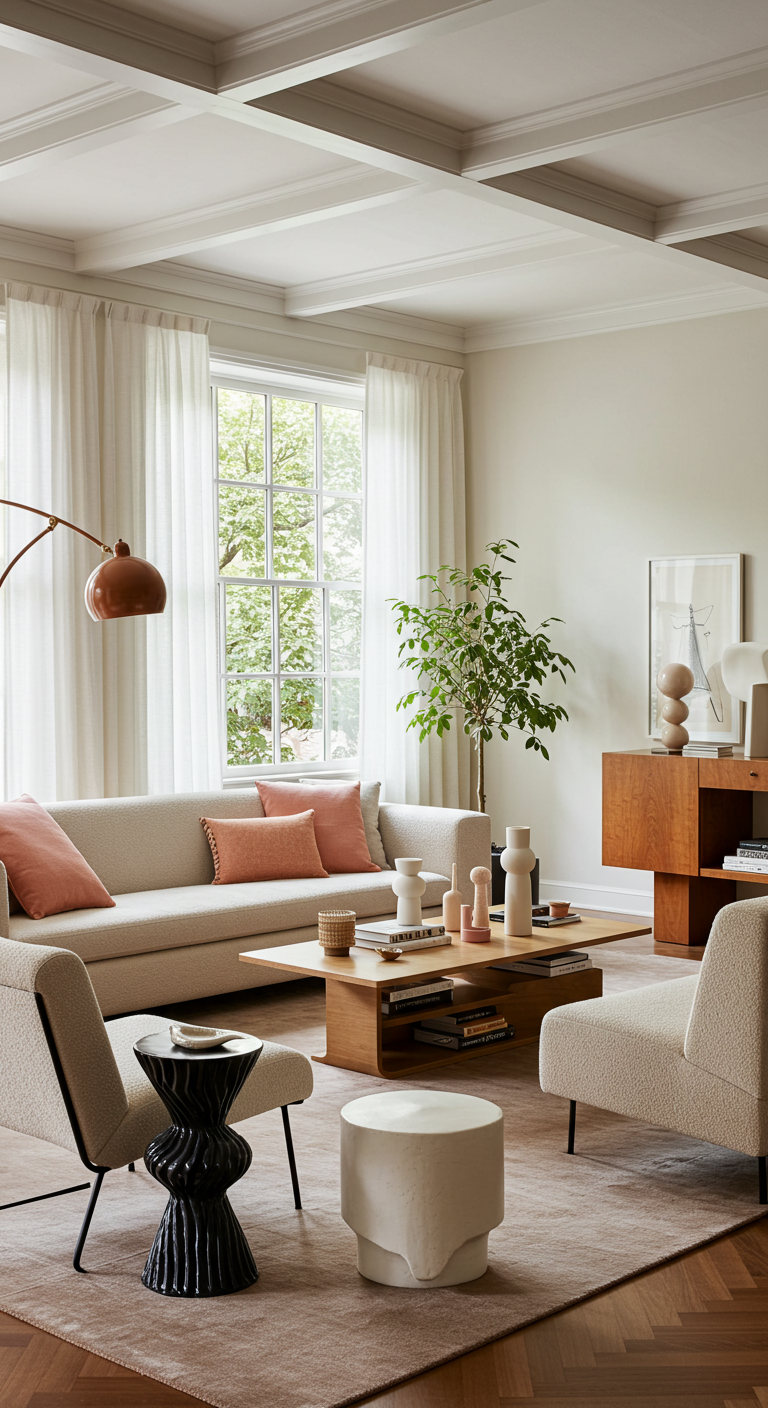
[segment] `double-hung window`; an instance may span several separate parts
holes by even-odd
[[[362,406],[349,398],[239,382],[226,378],[214,386],[216,445],[215,463],[218,528],[221,713],[227,775],[236,776],[277,766],[283,771],[321,770],[340,760],[355,760],[358,752],[363,501]]]

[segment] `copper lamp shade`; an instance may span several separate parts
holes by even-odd
[[[167,595],[164,581],[158,570],[149,562],[131,555],[128,544],[119,539],[114,548],[114,557],[108,559],[95,569],[87,581],[85,589],[85,604],[90,615],[95,621],[162,613],[165,607]]]

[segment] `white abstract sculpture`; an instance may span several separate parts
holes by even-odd
[[[475,887],[474,907],[472,923],[474,928],[484,928],[489,926],[488,890],[492,875],[491,870],[485,867],[477,866],[470,873],[470,879]]]
[[[405,1089],[361,1097],[345,1105],[341,1112],[341,1216],[357,1235],[359,1272],[369,1280],[393,1286],[424,1289],[459,1284],[476,1279],[486,1272],[488,1232],[502,1222],[504,1215],[504,1173],[503,1116],[500,1107],[485,1100],[459,1093]]]
[[[744,758],[759,758],[768,757],[768,645],[752,642],[744,642],[727,647],[723,652],[721,666],[724,685],[731,695],[747,704]]]
[[[398,900],[397,907],[397,924],[406,927],[419,927],[422,923],[421,897],[426,889],[426,881],[420,876],[419,871],[422,864],[422,858],[395,858],[396,873],[392,883],[392,888]]]
[[[506,827],[506,847],[500,858],[501,865],[506,873],[505,892],[505,912],[504,929],[505,935],[520,937],[530,936],[532,932],[532,899],[530,874],[535,864],[535,855],[530,846],[530,827]]]

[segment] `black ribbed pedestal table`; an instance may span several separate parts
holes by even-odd
[[[260,1039],[236,1035],[219,1047],[197,1052],[174,1045],[168,1032],[144,1037],[133,1046],[137,1059],[168,1109],[173,1123],[149,1144],[144,1158],[151,1174],[169,1191],[170,1197],[142,1276],[143,1285],[161,1294],[183,1297],[205,1297],[241,1291],[258,1280],[258,1272],[248,1242],[227,1198],[227,1189],[245,1174],[253,1157],[247,1141],[225,1124],[226,1115],[263,1049]]]

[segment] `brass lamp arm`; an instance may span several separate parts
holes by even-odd
[[[40,516],[48,518],[48,525],[42,532],[35,537],[18,553],[7,567],[0,577],[0,589],[11,570],[25,553],[45,536],[54,530],[59,523],[80,534],[94,543],[104,552],[113,555],[113,549],[92,535],[76,525],[46,512],[28,505],[0,498],[0,504],[20,508],[34,513]]]

